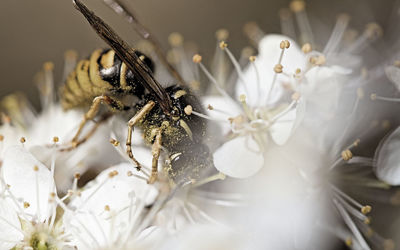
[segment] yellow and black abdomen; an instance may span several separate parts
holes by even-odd
[[[64,85],[61,88],[60,92],[62,105],[64,109],[68,109],[82,107],[86,107],[90,105],[95,97],[106,94],[116,95],[120,94],[129,95],[134,95],[140,98],[144,95],[144,88],[134,75],[116,54],[112,49],[98,49],[93,52],[89,59],[79,61],[74,71],[69,74]],[[154,72],[154,64],[150,59],[140,52],[135,52],[142,61]]]

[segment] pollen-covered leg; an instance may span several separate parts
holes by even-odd
[[[108,96],[103,95],[95,98],[93,100],[92,104],[90,108],[84,116],[84,117],[81,123],[77,132],[73,138],[71,142],[72,145],[71,148],[75,148],[79,145],[83,143],[85,141],[92,135],[93,135],[100,123],[100,122],[95,125],[91,131],[85,136],[84,136],[82,140],[79,140],[79,137],[84,127],[88,121],[93,119],[97,114],[102,103],[107,105],[108,106],[112,109],[121,110],[123,110],[124,106],[118,101]],[[101,121],[106,119],[102,118]]]
[[[139,162],[137,161],[133,155],[132,150],[132,134],[136,123],[146,116],[147,113],[153,108],[155,104],[154,101],[149,101],[144,107],[135,114],[135,116],[130,119],[128,123],[128,134],[126,142],[126,151],[129,157],[134,161],[137,166],[137,169],[140,170],[141,166]]]
[[[155,140],[152,146],[152,157],[153,155],[152,162],[152,168],[151,175],[148,181],[148,184],[152,184],[153,183],[157,180],[158,170],[158,162],[161,150],[162,144],[162,134],[163,128],[158,128],[160,129],[157,129]]]

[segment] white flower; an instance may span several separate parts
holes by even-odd
[[[1,169],[0,190],[0,227],[2,232],[8,232],[1,235],[0,244],[1,248],[8,248],[17,247],[17,249],[26,249],[23,247],[31,247],[34,249],[39,249],[46,247],[60,249],[69,245],[69,240],[62,227],[62,220],[56,220],[57,207],[56,203],[57,195],[52,172],[24,148],[20,146],[10,146],[5,152]]]
[[[144,177],[138,178],[135,174],[131,172],[133,168],[130,164],[121,164],[105,170],[97,176],[95,180],[87,184],[80,193],[71,200],[65,212],[64,218],[66,226],[66,231],[71,233],[74,237],[73,244],[80,249],[148,249],[147,247],[154,249],[157,245],[157,241],[162,239],[163,231],[155,227],[148,227],[151,221],[145,217],[147,212],[146,206],[153,205],[158,194],[157,189],[152,185],[148,185]]]

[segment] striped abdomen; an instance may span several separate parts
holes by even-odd
[[[89,106],[95,97],[105,94],[113,95],[124,94],[134,95],[140,97],[144,96],[144,88],[140,82],[138,82],[134,74],[130,71],[113,50],[107,49],[103,50],[99,49],[93,52],[89,59],[79,61],[74,71],[69,74],[64,85],[61,88],[61,102],[64,109]],[[151,70],[154,71],[154,66],[151,60],[140,52],[136,50],[136,53]]]

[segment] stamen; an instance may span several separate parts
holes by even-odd
[[[74,68],[76,65],[78,57],[78,53],[74,50],[67,50],[64,54],[64,68],[63,73],[62,82],[66,82],[65,81],[70,73],[74,70]]]
[[[361,245],[362,249],[369,250],[370,250],[370,248],[358,229],[357,228],[357,227],[347,212],[339,202],[335,199],[333,199],[333,201],[338,210],[347,226],[348,226],[359,243]]]
[[[323,54],[329,55],[329,54],[333,53],[337,50],[340,43],[347,28],[348,24],[350,20],[350,16],[346,14],[341,14],[337,19],[337,21],[332,33],[323,51]]]
[[[277,79],[277,75],[280,73],[282,73],[282,70],[283,66],[281,65],[285,49],[288,49],[290,46],[290,42],[286,40],[280,43],[281,53],[277,64],[274,69],[275,73],[273,77],[273,78],[270,89],[269,88],[268,94],[264,103],[267,104],[270,98],[270,96],[275,85],[275,83]]]
[[[226,120],[222,119],[220,119],[214,118],[204,114],[200,113],[196,111],[192,110],[191,114],[201,117],[205,119],[211,120],[214,121],[222,122],[226,122]]]
[[[214,85],[220,94],[229,99],[233,102],[231,103],[235,103],[234,99],[229,95],[228,95],[226,91],[221,88],[216,80],[206,68],[202,63],[202,58],[199,54],[195,54],[193,57],[193,62],[199,65],[204,74],[205,74]]]
[[[386,97],[378,96],[378,95],[374,93],[370,95],[370,99],[373,101],[378,100],[392,102],[400,102],[400,98],[394,98]]]
[[[295,13],[296,19],[297,20],[300,32],[300,36],[302,43],[307,43],[314,44],[314,40],[311,28],[305,9],[305,2],[302,0],[295,0],[290,3],[290,9]]]
[[[346,200],[358,208],[359,208],[362,213],[365,214],[369,213],[372,209],[371,206],[367,205],[364,206],[362,205],[358,202],[336,187],[333,185],[331,185],[332,189],[340,195]]]
[[[33,169],[35,173],[35,177],[36,191],[37,210],[37,218],[39,222],[40,220],[40,206],[39,185],[38,175],[39,167],[35,165],[33,168]]]
[[[211,182],[218,180],[224,180],[226,177],[226,175],[220,172],[216,174],[206,178],[197,182],[193,182],[192,188],[193,187],[194,188],[208,183]]]
[[[247,84],[245,80],[244,81],[244,76],[240,66],[238,62],[235,58],[231,52],[228,48],[226,43],[223,41],[221,41],[220,44],[220,48],[225,51],[232,63],[237,73],[241,83],[244,88],[245,92],[248,93]]]
[[[265,35],[265,34],[259,27],[256,22],[249,22],[245,24],[243,30],[246,36],[250,39],[253,44],[253,45],[258,46],[258,45],[261,40]]]
[[[80,205],[78,209],[79,209],[83,208],[86,204],[100,189],[101,188],[112,178],[118,174],[118,172],[114,171],[110,171],[108,175],[108,178],[105,178],[97,187]]]
[[[256,73],[257,92],[257,98],[256,103],[259,104],[261,97],[261,85],[259,71],[257,66],[255,62],[256,58],[255,56],[250,56],[249,59],[251,65],[254,69]]]
[[[295,29],[291,12],[289,11],[291,10],[284,8],[286,9],[281,9],[279,12],[280,21],[282,34],[292,38],[295,38],[296,36]]]
[[[344,50],[344,53],[349,54],[353,54],[361,52],[364,48],[366,48],[368,44],[374,41],[383,35],[383,29],[376,23],[371,23],[367,24],[366,28],[362,35],[353,42],[349,47]]]
[[[271,123],[274,123],[275,122],[280,118],[286,114],[296,105],[297,101],[298,100],[293,100],[288,106],[287,108],[286,108],[274,117],[271,119]]]
[[[43,64],[44,76],[44,80],[43,82],[39,82],[38,85],[41,95],[41,104],[44,109],[49,107],[53,104],[55,99],[54,92],[54,83],[53,74],[54,64],[51,62],[47,62]]]

